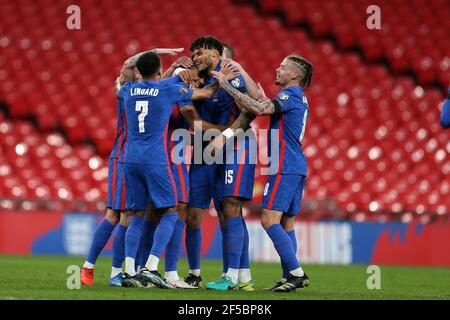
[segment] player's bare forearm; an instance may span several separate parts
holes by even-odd
[[[194,107],[190,106],[185,106],[179,109],[183,117],[186,121],[188,124],[190,129],[196,131],[200,131],[195,129],[201,128],[201,131],[206,131],[210,129],[216,129],[220,131],[226,130],[226,126],[222,125],[216,125],[201,119],[197,111]]]
[[[214,82],[214,83],[207,86],[201,89],[195,89],[193,90],[193,94],[191,98],[191,100],[195,101],[196,100],[205,100],[211,98],[215,93],[218,90],[219,86],[218,82]]]
[[[242,129],[242,130],[246,129],[255,118],[256,117],[254,114],[243,112],[241,112],[239,116],[232,124],[229,128],[233,130],[234,131],[238,129]]]
[[[244,79],[247,92],[250,97],[255,100],[259,100],[261,96],[261,94],[256,83],[245,70],[241,67],[240,72],[241,70],[241,74]]]
[[[275,106],[270,100],[262,102],[259,102],[244,94],[239,91],[231,86],[225,78],[220,78],[219,81],[220,86],[232,97],[235,99],[236,103],[242,107],[249,113],[259,116],[260,115],[267,115],[275,113]]]

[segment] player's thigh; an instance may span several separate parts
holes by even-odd
[[[126,209],[127,203],[127,187],[125,173],[125,164],[121,162],[117,162],[116,169],[116,181],[115,192],[113,196],[112,207],[114,210],[119,211],[123,211]]]
[[[223,197],[237,197],[241,198],[245,200],[251,200],[253,196],[253,192],[255,173],[255,164],[250,164],[247,152],[249,152],[245,149],[238,152],[237,158],[239,161],[235,163],[225,163],[224,166],[223,178],[224,184]]]
[[[114,199],[115,190],[116,186],[117,174],[117,164],[118,160],[114,158],[108,160],[108,183],[107,204],[107,208],[112,208],[112,203]]]
[[[294,193],[293,198],[289,207],[285,214],[286,215],[290,217],[294,217],[300,213],[301,209],[301,205],[303,193],[305,182],[305,176],[300,175],[296,175],[292,177],[291,181],[292,189],[295,190]]]
[[[125,182],[128,187],[128,191],[127,198],[129,195],[129,198],[126,205],[127,209],[135,211],[145,211],[148,201],[148,190],[145,179],[145,166],[140,164],[125,164]]]
[[[264,189],[263,194],[262,208],[270,210],[274,210],[283,212],[287,212],[289,209],[296,193],[296,188],[292,188],[294,182],[296,186],[298,182],[296,176],[290,175],[286,175],[277,174],[269,176],[266,184]]]
[[[163,208],[169,208],[176,207],[178,203],[177,198],[177,191],[175,183],[173,179],[172,173],[169,166],[164,166],[148,165],[145,175],[146,182],[149,192],[149,199],[156,209]]]
[[[189,172],[189,207],[202,208],[204,209],[209,208],[210,204],[213,194],[213,186],[215,179],[214,175],[216,167],[214,164],[210,165],[202,164],[191,164]]]
[[[187,169],[185,164],[171,164],[171,168],[174,181],[176,185],[177,191],[177,197],[179,202],[188,203],[189,203],[189,177]]]

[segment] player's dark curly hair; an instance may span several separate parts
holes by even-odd
[[[161,61],[159,57],[156,53],[150,51],[145,53],[140,56],[139,57],[136,63],[136,66],[142,77],[149,77],[155,75],[161,66]]]
[[[300,81],[301,86],[307,89],[311,86],[313,78],[313,65],[311,62],[304,58],[297,55],[291,55],[287,57],[287,59],[295,63],[298,67],[304,71],[304,76]]]
[[[200,48],[211,49],[216,49],[219,53],[219,55],[222,55],[223,51],[223,43],[213,36],[203,36],[198,38],[193,41],[190,47],[190,51],[192,52]]]

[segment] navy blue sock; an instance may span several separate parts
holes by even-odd
[[[266,231],[273,243],[277,252],[280,256],[281,260],[285,262],[288,272],[299,268],[299,263],[296,257],[291,239],[287,233],[280,224],[274,224],[269,227]]]
[[[92,243],[88,254],[87,261],[90,263],[95,264],[98,257],[105,246],[110,237],[115,225],[112,224],[105,218],[98,226],[94,234]]]
[[[160,258],[169,241],[172,236],[174,226],[176,221],[178,217],[178,212],[173,213],[167,213],[163,214],[159,223],[155,230],[153,244],[151,249],[150,254],[159,258]]]
[[[112,264],[113,267],[118,268],[122,268],[122,266],[125,256],[125,235],[127,228],[127,227],[121,224],[119,224],[114,237],[113,242]]]
[[[222,249],[223,267],[223,273],[226,273],[228,269],[228,257],[227,230],[226,226],[222,226],[224,227],[221,227],[222,241]]]
[[[240,262],[240,269],[248,269],[250,268],[249,251],[249,237],[248,230],[246,224],[245,219],[242,218],[242,223],[244,234],[244,240],[243,245]]]
[[[141,268],[145,266],[147,261],[150,254],[150,251],[153,244],[154,235],[157,225],[151,223],[146,219],[143,226],[140,242],[138,254],[138,264]]]
[[[189,266],[190,270],[200,269],[200,265],[201,245],[202,240],[201,227],[192,228],[186,227],[186,247]]]
[[[228,257],[228,264],[229,268],[236,269],[240,269],[240,263],[241,257],[244,241],[244,231],[242,223],[242,216],[237,216],[226,221],[227,227]]]
[[[292,231],[288,231],[287,233],[290,238],[294,248],[294,251],[296,254],[297,250],[297,242],[295,232],[295,230],[290,230]],[[283,261],[282,260],[283,278],[287,279],[287,278],[289,275],[289,271],[285,262]]]
[[[165,255],[165,272],[172,271],[177,271],[177,264],[182,246],[183,234],[184,232],[185,222],[181,220],[177,220],[174,226],[172,236],[166,248]]]
[[[136,259],[136,257],[139,246],[141,236],[142,228],[145,218],[143,217],[131,217],[130,223],[125,235],[125,257],[131,257]]]

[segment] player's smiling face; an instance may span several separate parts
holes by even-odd
[[[289,71],[287,69],[287,59],[284,59],[280,65],[276,70],[276,77],[275,84],[278,85],[282,86],[286,84],[289,82],[288,75]]]
[[[203,48],[199,48],[195,50],[194,50],[193,54],[192,59],[199,72],[203,72],[207,70],[212,66],[213,62],[213,56],[214,50],[207,49]]]
[[[298,73],[291,70],[292,68],[293,67],[290,68],[288,59],[286,58],[285,58],[280,65],[276,70],[276,77],[275,84],[280,86],[283,87],[287,85],[294,79],[298,76]]]

